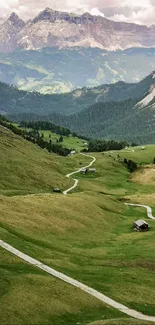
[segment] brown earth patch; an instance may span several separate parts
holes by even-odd
[[[144,168],[139,168],[132,176],[131,180],[134,182],[141,184],[155,184],[155,166],[151,166],[153,165],[149,166],[145,166]]]

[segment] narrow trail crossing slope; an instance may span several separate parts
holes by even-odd
[[[150,207],[146,205],[137,204],[129,203],[125,203],[125,205],[130,206],[138,207],[142,207],[146,209],[147,210],[147,214],[148,218],[153,219],[155,220],[155,218],[152,214],[152,210],[151,207]]]
[[[121,304],[105,295],[94,289],[60,272],[56,271],[56,270],[25,254],[15,248],[7,243],[1,240],[0,241],[0,247],[1,247],[22,259],[23,260],[32,265],[65,282],[84,291],[90,295],[105,303],[114,308],[125,314],[134,318],[142,320],[155,322],[155,316],[148,316],[136,311],[131,309],[126,306]],[[93,159],[89,165],[81,168],[79,170],[66,175],[66,177],[69,177],[75,174],[80,172],[83,168],[89,168],[96,161],[95,157],[83,154],[84,155]],[[146,208],[147,210],[148,217],[152,219],[155,219],[152,214],[152,209],[149,207],[144,205],[134,204],[130,204],[126,203],[126,205],[133,206],[140,206]],[[65,195],[78,185],[78,180],[74,179],[75,182],[73,186],[67,190],[62,193],[65,194]]]
[[[76,171],[72,172],[71,173],[66,175],[67,178],[71,177],[73,175],[82,172],[80,171],[86,168],[88,168],[92,166],[96,160],[96,158],[92,156],[84,154],[81,153],[81,155],[92,158],[93,160],[89,163],[90,164],[81,168]],[[73,177],[74,183],[74,185],[68,189],[63,192],[64,195],[66,195],[71,191],[77,187],[78,183],[78,179],[74,179]]]
[[[25,254],[1,240],[0,241],[0,246],[10,252],[32,265],[42,270],[55,277],[60,279],[65,282],[74,286],[84,291],[90,295],[96,298],[114,308],[127,315],[137,319],[155,322],[155,316],[150,316],[144,315],[121,304],[105,295],[86,285],[62,273],[57,271],[35,259]]]

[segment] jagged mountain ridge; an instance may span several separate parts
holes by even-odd
[[[16,15],[12,14],[7,21],[0,28],[0,52],[9,52],[19,48],[30,50],[40,49],[44,47],[52,47],[54,46],[60,48],[71,47],[95,47],[108,50],[125,49],[133,47],[155,47],[155,26],[148,27],[144,25],[138,25],[129,23],[115,22],[100,16],[92,16],[91,14],[87,13],[80,15],[70,13],[55,11],[49,8],[46,8],[33,19],[25,23]]]
[[[15,50],[17,46],[18,40],[18,35],[20,31],[24,28],[25,24],[25,22],[21,19],[19,18],[17,14],[13,13],[12,13],[9,18],[4,24],[0,25],[0,52],[9,52]]]

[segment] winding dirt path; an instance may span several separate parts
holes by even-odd
[[[114,308],[127,315],[137,319],[150,321],[155,322],[155,317],[151,316],[144,315],[121,304],[105,295],[86,285],[70,277],[69,277],[62,273],[57,271],[35,259],[25,254],[1,240],[0,241],[0,246],[30,264],[40,269],[57,278],[67,283],[84,291],[90,295],[105,303]]]
[[[60,272],[59,272],[45,264],[44,264],[37,260],[23,253],[7,243],[1,240],[0,241],[0,247],[1,247],[22,259],[23,260],[32,265],[65,282],[69,284],[82,290],[92,296],[103,302],[125,314],[134,318],[142,320],[155,322],[155,316],[148,316],[134,310],[133,310],[122,304],[121,304],[105,295],[94,289]],[[81,168],[78,170],[67,175],[65,177],[69,177],[80,172],[83,168],[89,168],[96,161],[95,157],[83,154],[85,156],[90,157],[93,159],[89,165]],[[133,204],[125,203],[126,205],[131,206],[140,206],[146,208],[147,210],[148,217],[152,219],[155,219],[152,214],[152,209],[148,206],[136,204]],[[66,195],[73,189],[76,188],[78,184],[78,180],[74,178],[75,184],[67,190],[62,193]]]
[[[90,164],[81,168],[76,171],[72,172],[71,173],[66,175],[67,178],[71,177],[71,176],[81,172],[81,170],[86,169],[84,168],[88,168],[92,166],[96,160],[96,158],[90,155],[81,153],[81,155],[92,158],[93,160],[89,163]],[[79,179],[73,179],[74,181],[74,185],[68,189],[63,192],[64,195],[66,195],[71,191],[77,187],[79,181],[77,180]]]
[[[153,219],[155,220],[155,218],[152,214],[152,210],[151,207],[150,207],[146,205],[137,204],[129,203],[125,203],[125,205],[130,206],[138,207],[142,207],[146,209],[147,210],[147,214],[148,218]]]

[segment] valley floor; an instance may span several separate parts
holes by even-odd
[[[134,174],[132,179],[126,168],[116,159],[117,153],[108,154],[94,154],[96,161],[94,165],[96,171],[96,175],[75,175],[79,181],[78,186],[73,193],[68,195],[44,193],[38,190],[32,195],[14,195],[7,197],[2,193],[0,197],[1,214],[0,219],[0,239],[47,265],[91,287],[126,306],[148,315],[155,316],[155,281],[154,238],[155,233],[154,220],[148,220],[152,227],[150,232],[141,233],[133,232],[132,223],[137,219],[143,219],[148,221],[146,211],[140,207],[128,207],[124,205],[124,201],[150,205],[155,212],[154,196],[155,183],[137,183]],[[1,295],[0,302],[1,311],[0,324],[66,324],[117,325],[128,324],[128,317],[122,313],[85,293],[61,281],[26,263],[0,247],[1,262],[0,274],[2,278],[0,282]],[[155,146],[147,148],[145,152],[138,151],[119,154],[123,157],[132,158],[139,163],[150,164],[155,156]],[[76,169],[81,163],[85,165],[90,162],[90,158],[78,155],[63,160],[63,171],[64,175]],[[130,319],[129,324],[149,324],[149,322]],[[63,189],[67,188],[64,182]]]

